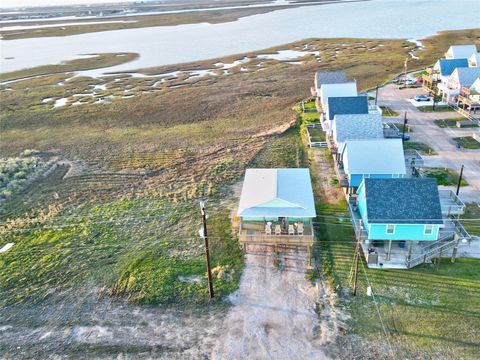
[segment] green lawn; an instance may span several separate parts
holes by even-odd
[[[436,153],[432,148],[427,145],[423,143],[417,142],[405,141],[404,144],[404,149],[412,149],[417,150],[420,154],[425,155],[435,155]]]
[[[448,169],[442,168],[426,168],[423,173],[426,177],[431,178],[436,178],[438,185],[450,186],[458,184],[459,174],[455,171],[451,169],[447,168]],[[466,186],[469,184],[463,178],[460,186]]]
[[[463,123],[463,128],[470,127],[478,127],[478,125],[467,120],[463,117],[457,117],[459,118],[447,119],[442,119],[434,120],[434,122],[438,127],[443,128],[456,128],[457,126],[457,122],[459,122]]]
[[[389,117],[394,117],[398,116],[398,113],[392,109],[386,106],[380,106],[380,107],[382,110],[382,116]]]
[[[310,110],[314,109],[315,110],[316,110],[316,106],[315,101],[307,101],[309,102],[304,102],[304,108]]]
[[[469,137],[460,137],[454,138],[452,139],[461,145],[461,147],[468,149],[480,149],[480,143],[471,136],[467,136]]]
[[[422,71],[417,72],[413,74],[412,73],[412,77],[416,78],[418,77],[422,77],[422,76],[427,74],[427,71],[426,70],[422,70]]]
[[[417,107],[418,110],[422,112],[445,112],[454,111],[452,108],[446,105],[437,105],[435,108],[435,110],[433,110],[432,106],[423,106]]]
[[[448,259],[443,259],[438,270],[429,265],[421,266],[408,270],[373,270],[360,265],[359,288],[356,298],[349,296],[348,279],[354,253],[353,231],[348,220],[334,219],[332,216],[339,216],[343,219],[348,215],[344,204],[336,205],[317,205],[318,222],[325,223],[318,226],[317,235],[320,240],[316,245],[316,253],[323,265],[323,272],[337,291],[343,295],[340,305],[348,312],[347,332],[369,340],[387,352],[386,336],[390,342],[395,353],[400,354],[402,359],[411,358],[425,358],[425,354],[442,358],[461,359],[475,359],[480,345],[480,339],[474,329],[480,329],[480,259],[459,259],[452,265]],[[367,277],[375,298],[366,295],[367,285]],[[383,321],[387,335],[383,333],[378,313]],[[375,300],[378,305],[378,312],[375,306]]]
[[[462,216],[462,218],[467,219],[480,219],[480,202],[476,203],[472,203],[466,204],[465,212]],[[470,235],[480,236],[480,221],[476,220],[462,220],[462,224]]]
[[[319,127],[315,127],[317,128],[308,128],[308,133],[309,131],[310,137],[312,142],[321,142],[326,140],[326,135],[324,131]]]

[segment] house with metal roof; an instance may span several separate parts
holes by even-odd
[[[379,179],[365,178],[357,190],[357,204],[361,219],[361,227],[366,236],[363,243],[363,248],[366,254],[367,262],[371,266],[409,268],[413,247],[424,246],[434,242],[438,239],[440,231],[444,224],[438,188],[435,179],[408,178],[396,179]]]
[[[384,133],[382,119],[381,115],[377,114],[338,114],[335,115],[332,127],[332,142],[338,153],[342,153],[344,145],[347,140],[384,139]]]
[[[445,58],[448,59],[457,59],[464,58],[469,59],[472,54],[477,52],[477,50],[476,45],[470,44],[466,45],[451,45],[445,54]]]
[[[313,234],[312,219],[316,217],[315,205],[309,169],[247,169],[245,175],[237,214],[240,219],[239,230],[239,241],[243,244],[261,244],[265,245],[272,244],[286,244],[303,245],[309,247],[313,244]]]
[[[406,168],[402,139],[365,139],[363,140],[347,140],[340,155],[339,162],[339,166],[343,171],[348,182],[348,188],[354,188],[359,187],[364,178],[402,178],[406,176]]]

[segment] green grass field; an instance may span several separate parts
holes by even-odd
[[[389,117],[394,117],[398,116],[398,113],[392,109],[386,106],[380,106],[380,107],[382,110],[382,116]]]
[[[319,142],[326,141],[326,135],[324,131],[320,128],[309,128],[308,130],[312,142]]]
[[[480,345],[480,341],[474,330],[480,328],[480,274],[477,270],[480,265],[480,259],[459,259],[453,264],[447,259],[442,259],[438,269],[430,265],[419,266],[409,270],[384,270],[368,269],[365,264],[361,265],[359,277],[359,289],[356,297],[351,297],[348,282],[349,274],[353,259],[354,247],[353,230],[348,220],[339,220],[348,217],[345,203],[329,205],[321,205],[317,207],[319,221],[325,223],[318,226],[317,254],[322,262],[323,274],[329,278],[332,285],[341,295],[340,305],[347,311],[349,317],[347,331],[368,340],[383,350],[385,354],[389,352],[387,340],[391,343],[392,351],[397,354],[402,354],[402,358],[423,358],[426,353],[444,358],[457,358],[474,359]],[[367,286],[371,286],[375,298],[367,296]],[[386,335],[383,330],[380,320],[384,323]],[[368,352],[368,345],[364,350]]]
[[[434,110],[432,106],[423,106],[417,107],[418,110],[422,112],[453,112],[454,110],[450,107],[446,105],[437,105]]]
[[[463,220],[462,223],[465,228],[470,235],[480,236],[480,225],[478,220],[471,220],[472,219],[480,219],[480,208],[479,203],[470,203],[466,204],[466,208],[465,213],[461,217],[468,220]]]
[[[474,123],[472,123],[468,121],[463,117],[458,117],[460,118],[446,119],[442,119],[434,120],[434,122],[438,127],[443,128],[456,128],[457,126],[457,122],[459,122],[464,125],[460,126],[464,128],[469,127],[478,127],[478,125]]]
[[[410,149],[417,150],[420,154],[425,155],[435,155],[436,153],[432,148],[427,145],[423,143],[408,141],[406,141],[402,144],[404,145],[404,149]]]
[[[426,168],[423,172],[424,176],[436,179],[438,185],[449,186],[457,186],[459,178],[459,174],[455,171],[451,169],[447,168],[448,169],[442,168]],[[463,178],[460,186],[467,186],[468,184]]]
[[[462,146],[461,147],[468,149],[480,149],[480,143],[471,136],[467,136],[469,137],[457,137],[452,139]]]

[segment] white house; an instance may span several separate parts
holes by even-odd
[[[469,90],[470,90],[470,95],[469,97],[471,101],[478,102],[480,103],[480,77],[476,79],[476,80],[472,85]]]
[[[328,98],[333,97],[345,97],[356,96],[358,95],[357,90],[357,85],[355,80],[350,82],[339,83],[331,84],[322,84],[319,95],[321,104],[323,109],[327,107]]]
[[[461,59],[439,59],[435,64],[433,68],[438,74],[436,76],[436,80],[440,80],[440,84],[447,84],[448,80],[453,72],[456,68],[465,67],[469,67],[468,61],[465,57]]]
[[[462,88],[470,88],[474,83],[480,76],[480,67],[468,67],[466,68],[456,68],[451,75],[448,80],[446,85],[444,84],[439,85],[439,89],[442,93],[443,100],[449,102],[454,100],[456,96],[460,94]]]
[[[475,52],[477,53],[472,54],[468,61],[470,67],[480,67],[480,52]]]
[[[453,45],[449,47],[449,48],[445,54],[445,58],[448,59],[458,59],[463,58],[468,59],[473,55],[471,54],[477,53],[477,49],[475,45],[471,44],[467,45]]]

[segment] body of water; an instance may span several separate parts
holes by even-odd
[[[480,27],[480,0],[373,0],[365,2],[339,3],[280,10],[268,13],[246,17],[233,22],[217,24],[192,24],[111,31],[61,37],[40,38],[0,41],[1,57],[1,72],[7,72],[25,68],[48,64],[52,64],[75,58],[80,54],[111,52],[132,52],[139,53],[140,57],[132,62],[104,69],[105,72],[126,71],[134,69],[202,60],[263,49],[307,38],[326,38],[339,37],[362,38],[393,38],[420,39],[434,34],[442,30],[450,30]]]

